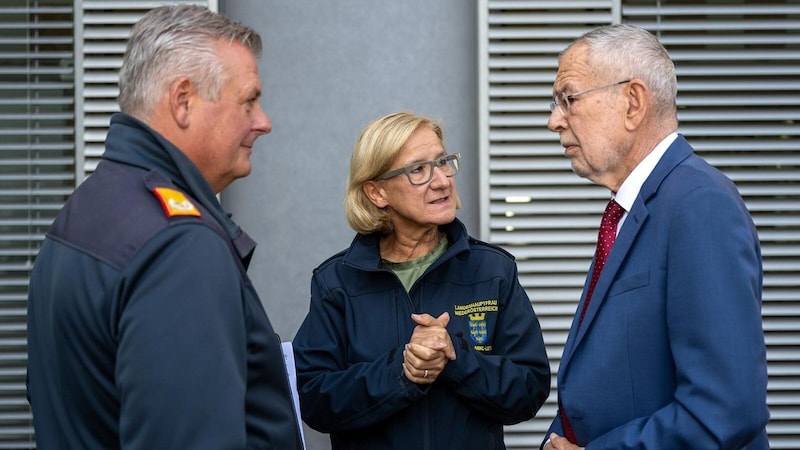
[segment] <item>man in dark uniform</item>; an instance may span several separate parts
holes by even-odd
[[[302,449],[302,442],[279,342],[245,270],[256,244],[224,212],[215,196],[233,181],[250,173],[250,155],[255,139],[271,131],[271,123],[259,103],[261,88],[256,59],[262,48],[257,32],[200,7],[184,5],[153,9],[134,26],[120,72],[120,113],[112,117],[103,158],[94,174],[76,190],[51,227],[37,257],[30,282],[28,314],[28,387],[38,448],[245,449]]]

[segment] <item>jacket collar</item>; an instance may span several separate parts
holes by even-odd
[[[214,192],[199,170],[183,152],[161,135],[143,122],[129,115],[122,113],[117,113],[112,116],[105,144],[105,152],[101,158],[149,170],[155,170],[165,175],[177,187],[182,190],[203,206],[230,237],[243,259],[248,260],[255,247],[255,242],[235,223],[231,219],[229,214],[223,210]]]
[[[382,235],[379,231],[368,235],[360,234],[356,235],[344,256],[344,263],[366,270],[379,270],[381,265],[380,258],[380,240]],[[438,261],[442,261],[469,251],[469,237],[465,226],[460,220],[456,218],[451,223],[439,226],[439,229],[446,234],[449,244],[448,248],[443,256]]]

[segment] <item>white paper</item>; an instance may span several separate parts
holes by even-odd
[[[289,379],[296,416],[301,436],[303,448],[305,449],[306,447],[304,436],[303,425],[300,413],[299,399],[297,390],[296,371],[292,345],[292,342],[282,342],[282,348],[287,375]]]

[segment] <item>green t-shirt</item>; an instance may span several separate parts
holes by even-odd
[[[443,236],[436,248],[426,255],[412,260],[396,263],[381,259],[382,267],[392,270],[399,278],[407,291],[409,291],[415,282],[433,262],[437,260],[445,251],[447,247],[447,237]]]

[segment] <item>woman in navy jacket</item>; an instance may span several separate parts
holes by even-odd
[[[403,112],[376,119],[363,130],[353,150],[345,207],[348,222],[357,234],[350,247],[322,263],[312,274],[310,310],[294,341],[302,417],[311,428],[330,434],[333,449],[504,449],[503,426],[531,419],[550,393],[550,370],[538,320],[519,281],[514,258],[504,250],[472,238],[455,215],[459,204],[454,179],[459,167],[459,154],[446,154],[440,126],[426,118]]]

